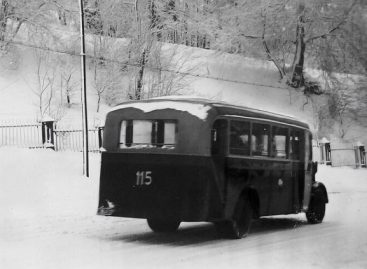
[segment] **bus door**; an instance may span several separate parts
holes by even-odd
[[[312,139],[311,135],[307,132],[305,131],[304,155],[304,182],[303,203],[303,209],[305,212],[308,208],[308,206],[310,201],[310,197],[312,182]]]
[[[292,165],[291,161],[287,160],[288,148],[288,128],[280,127],[276,126],[272,126],[271,139],[271,147],[270,154],[272,158],[272,166],[271,177],[272,187],[270,205],[270,214],[276,214],[289,213],[292,209],[293,205],[294,185],[294,180],[292,180]]]
[[[215,168],[215,173],[219,187],[222,191],[226,188],[224,186],[225,184],[225,177],[224,173],[225,163],[225,156],[227,153],[227,143],[228,121],[224,119],[219,119],[214,122],[213,127],[211,133],[211,145],[212,143],[211,153]]]

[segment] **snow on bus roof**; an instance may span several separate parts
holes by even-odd
[[[158,97],[150,99],[151,100],[172,100],[181,101],[179,100],[185,101],[200,102],[205,103],[212,106],[221,107],[219,106],[231,107],[244,110],[250,111],[259,112],[263,114],[280,116],[283,117],[287,117],[294,120],[298,120],[298,119],[291,115],[282,113],[273,112],[253,107],[230,103],[223,101],[213,100],[198,96],[192,95],[174,95],[170,96],[166,96]]]
[[[300,120],[290,115],[276,113],[268,111],[250,107],[227,103],[226,102],[208,99],[202,97],[194,96],[163,96],[145,100],[133,101],[129,101],[116,106],[110,111],[113,111],[125,108],[136,108],[141,110],[145,112],[151,112],[157,110],[168,109],[172,109],[180,111],[184,111],[203,120],[207,118],[208,112],[212,107],[230,107],[249,111],[256,112],[267,115],[275,116],[297,121],[308,125],[307,123]]]
[[[206,119],[208,115],[208,111],[212,108],[208,104],[202,103],[188,102],[188,100],[184,101],[184,99],[180,100],[166,99],[150,99],[151,101],[147,100],[139,101],[133,101],[125,103],[118,105],[109,111],[114,111],[125,108],[134,108],[139,109],[146,113],[158,110],[167,109],[174,109],[174,110],[186,112],[202,120]]]

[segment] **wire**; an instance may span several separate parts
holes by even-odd
[[[236,80],[223,78],[207,75],[197,74],[189,72],[180,71],[146,65],[145,67],[151,70],[163,72],[168,72],[180,75],[193,77],[210,79],[220,81],[229,82],[238,84],[242,84],[256,86],[274,88],[287,90],[288,88],[275,85],[270,85],[259,83],[240,80]],[[38,49],[51,52],[73,56],[77,56],[80,57],[81,55],[77,53],[69,51],[64,50],[52,49],[47,47],[43,47],[31,44],[27,44],[23,42],[19,41],[5,41],[5,43],[17,45],[30,48]],[[105,62],[116,63],[125,65],[133,67],[141,67],[141,64],[121,61],[107,58],[100,59]],[[91,59],[96,59],[94,55],[85,54],[85,57]]]

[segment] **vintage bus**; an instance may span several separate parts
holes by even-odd
[[[169,97],[140,101],[131,101],[118,105],[108,113],[106,117],[101,158],[100,190],[98,211],[99,215],[147,219],[149,227],[156,232],[169,232],[177,230],[181,222],[213,222],[220,235],[229,238],[242,238],[248,234],[252,221],[262,216],[299,213],[305,211],[308,222],[319,223],[323,220],[328,197],[325,185],[314,180],[318,164],[312,162],[312,136],[308,125],[291,117],[255,109],[197,98],[180,98]]]

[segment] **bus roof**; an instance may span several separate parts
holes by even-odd
[[[217,116],[224,116],[242,118],[258,119],[279,122],[297,126],[302,128],[309,129],[309,125],[306,123],[291,116],[249,107],[241,106],[224,102],[197,97],[187,96],[164,96],[166,97],[161,97],[144,100],[132,101],[123,102],[110,110],[115,111],[126,108],[135,108],[147,112],[166,109],[172,109],[180,111],[184,111],[202,120],[206,120],[210,113],[214,113]]]

